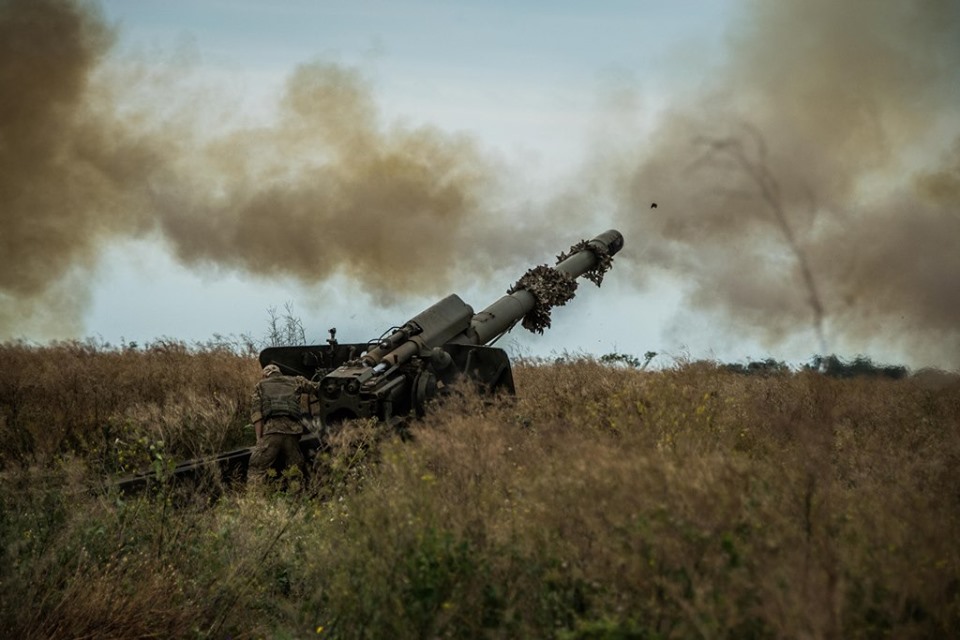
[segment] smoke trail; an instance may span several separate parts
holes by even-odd
[[[704,90],[668,112],[637,163],[620,170],[615,180],[622,198],[621,223],[646,268],[653,264],[690,282],[690,302],[724,317],[726,329],[751,334],[759,331],[770,345],[813,331],[822,321],[834,348],[857,349],[899,341],[913,355],[955,365],[960,363],[960,198],[960,127],[960,5],[949,0],[871,1],[798,0],[787,2],[748,2],[722,69]],[[957,140],[952,154],[943,149],[944,138]],[[774,198],[764,185],[775,180]]]

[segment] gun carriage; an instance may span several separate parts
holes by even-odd
[[[579,276],[600,286],[614,256],[623,246],[623,237],[617,230],[609,230],[588,241],[582,241],[558,256],[555,266],[540,265],[529,270],[500,298],[478,313],[455,293],[445,297],[398,327],[393,327],[377,339],[366,343],[339,343],[333,328],[326,345],[270,347],[258,354],[261,367],[274,363],[286,375],[299,375],[320,383],[317,394],[309,398],[309,431],[301,439],[300,446],[308,460],[322,445],[324,431],[347,419],[373,418],[389,426],[403,425],[408,419],[423,416],[431,400],[443,395],[455,383],[470,381],[483,392],[515,393],[510,359],[504,350],[492,345],[519,323],[530,331],[541,333],[551,325],[551,311],[574,297]],[[252,449],[248,447],[222,453],[212,459],[188,461],[178,465],[171,473],[176,480],[197,479],[215,467],[225,479],[244,478]],[[151,482],[154,474],[146,473],[120,481],[121,491],[139,490]]]

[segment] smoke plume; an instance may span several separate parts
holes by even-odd
[[[956,367],[960,360],[960,10],[953,0],[875,1],[798,0],[789,2],[750,2],[730,40],[727,56],[709,84],[670,108],[635,164],[615,169],[621,223],[641,269],[658,268],[689,284],[689,302],[722,318],[722,331],[761,335],[770,345],[805,336],[811,353],[824,348],[869,351],[870,347],[898,342],[906,353]]]
[[[85,8],[46,0],[4,2],[0,3],[0,229],[0,292],[4,308],[0,322],[15,323],[19,311],[51,309],[42,322],[48,326],[75,322],[77,309],[85,303],[83,292],[65,293],[63,286],[54,286],[70,278],[71,272],[92,262],[99,239],[114,233],[131,231],[139,223],[128,214],[127,197],[118,182],[136,177],[124,157],[136,157],[144,151],[121,136],[114,137],[90,94],[89,77],[111,44],[111,31]]]
[[[496,232],[489,216],[476,215],[497,174],[470,139],[426,127],[384,126],[365,80],[357,70],[322,63],[304,64],[291,75],[279,102],[279,117],[268,126],[199,133],[196,121],[205,105],[180,96],[177,79],[144,72],[135,62],[126,67],[107,58],[115,34],[94,6],[78,0],[0,0],[0,289],[2,333],[28,320],[33,326],[43,314],[45,326],[73,334],[89,292],[78,272],[88,271],[105,242],[160,232],[182,262],[189,265],[219,265],[265,275],[290,275],[312,283],[343,272],[380,297],[446,289],[456,273],[449,265],[482,274],[511,241],[492,242]],[[149,106],[131,85],[139,81],[141,94],[167,97]],[[67,278],[74,285],[65,299],[62,286]]]
[[[264,274],[292,274],[306,281],[320,281],[336,271],[348,275],[379,295],[421,292],[451,284],[443,274],[452,275],[451,263],[464,266],[472,234],[482,235],[481,195],[490,189],[494,173],[469,138],[445,134],[431,128],[381,128],[370,90],[356,71],[329,64],[317,63],[300,66],[288,81],[277,122],[265,129],[236,131],[206,145],[185,181],[184,175],[151,194],[159,225],[183,261],[189,264],[210,262]],[[482,263],[470,266],[483,271]]]

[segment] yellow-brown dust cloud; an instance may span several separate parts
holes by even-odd
[[[636,162],[613,170],[621,204],[620,221],[640,269],[661,268],[690,284],[689,301],[722,317],[725,331],[762,336],[771,345],[806,335],[811,353],[821,349],[856,350],[897,343],[917,360],[960,366],[960,213],[960,5],[952,0],[749,1],[719,69],[708,84],[672,107]],[[952,154],[943,144],[955,139]]]
[[[0,315],[0,329],[15,325],[26,315],[46,328],[77,328],[77,315],[87,300],[84,292],[74,287],[57,286],[68,280],[75,283],[74,271],[93,262],[99,238],[119,232],[130,232],[138,226],[121,183],[139,178],[135,167],[147,151],[137,144],[111,132],[108,120],[95,108],[88,81],[91,71],[99,64],[111,43],[111,31],[89,10],[76,5],[46,0],[16,1],[0,1],[0,230],[0,296],[5,310]]]
[[[470,139],[447,134],[431,128],[382,130],[370,90],[357,72],[334,65],[315,63],[301,66],[289,79],[278,120],[268,128],[233,132],[206,146],[189,182],[179,179],[173,192],[153,194],[159,225],[186,263],[212,262],[266,274],[287,273],[309,281],[322,280],[336,270],[348,274],[378,294],[432,291],[452,283],[446,278],[477,257],[471,236],[482,237],[484,220],[479,215],[483,195],[491,188],[493,172]]]
[[[498,229],[490,215],[479,215],[485,194],[495,187],[496,171],[468,138],[430,128],[383,125],[369,87],[358,70],[322,63],[304,64],[292,74],[281,97],[276,121],[260,127],[198,133],[198,110],[224,108],[184,99],[177,109],[178,78],[140,74],[140,87],[129,84],[139,73],[124,72],[124,62],[109,58],[114,33],[96,7],[81,0],[0,0],[0,281],[0,334],[9,335],[45,316],[44,327],[54,334],[75,333],[92,283],[76,275],[88,271],[106,242],[160,232],[183,263],[220,265],[266,275],[282,274],[318,283],[336,272],[346,274],[380,297],[445,290],[459,274],[488,272],[516,241],[516,235]],[[138,92],[171,97],[151,114]],[[61,284],[69,277],[75,285],[66,299]]]

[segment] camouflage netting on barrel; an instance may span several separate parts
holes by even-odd
[[[531,293],[536,301],[534,308],[522,318],[522,326],[530,331],[542,334],[551,324],[550,313],[553,306],[561,306],[574,297],[577,287],[577,282],[569,275],[546,265],[541,265],[531,269],[526,273],[507,291],[508,296],[520,290],[525,290]]]
[[[597,286],[600,287],[604,276],[612,266],[613,258],[607,246],[599,242],[591,243],[585,240],[582,240],[570,248],[569,253],[560,253],[557,257],[558,264],[569,257],[584,250],[589,250],[597,257],[597,265],[583,275]]]
[[[576,278],[552,267],[541,265],[531,269],[507,291],[508,295],[520,290],[527,290],[535,297],[535,307],[522,318],[522,326],[530,331],[542,334],[551,324],[550,314],[553,307],[561,306],[574,297],[577,287]],[[608,247],[601,242],[582,241],[570,247],[569,253],[562,253],[557,256],[557,264],[582,251],[590,251],[596,258],[596,265],[582,275],[599,287],[605,274],[612,266],[613,259]]]

